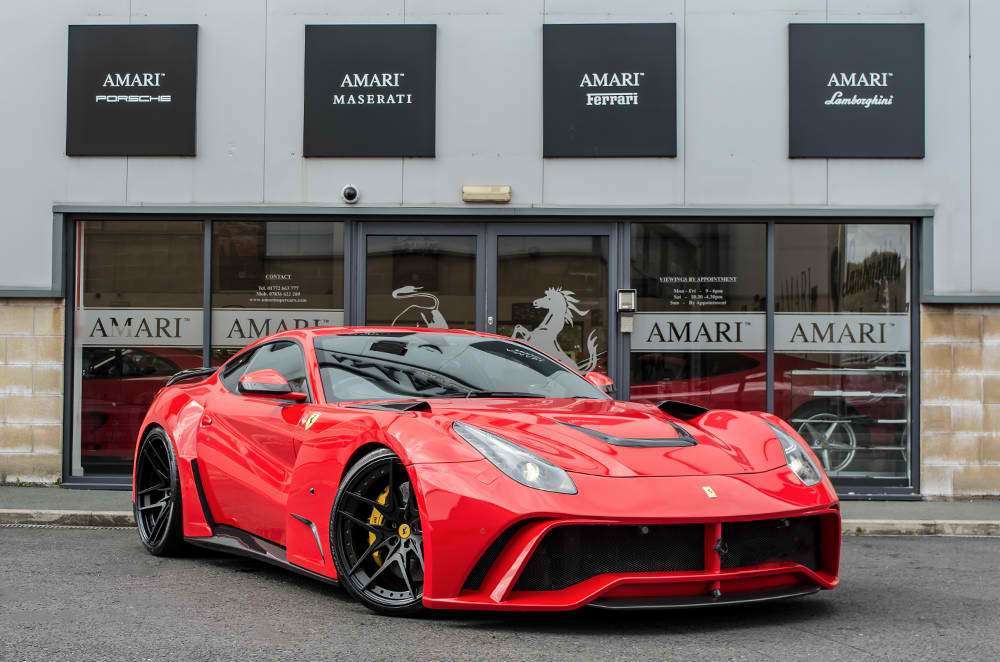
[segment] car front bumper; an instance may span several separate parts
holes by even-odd
[[[485,461],[415,465],[411,467],[423,515],[425,568],[424,605],[439,609],[554,611],[590,606],[622,609],[682,607],[787,598],[835,587],[838,582],[841,522],[837,498],[827,480],[814,487],[803,486],[787,468],[743,475],[616,478],[571,474],[579,493],[571,495],[549,493],[520,486]]]

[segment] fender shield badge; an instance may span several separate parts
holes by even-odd
[[[303,421],[303,426],[305,430],[309,430],[313,425],[320,417],[320,413],[314,412],[309,414],[307,418]]]
[[[713,488],[709,486],[702,486],[703,491],[704,491],[708,498],[713,499],[717,498],[717,495]]]

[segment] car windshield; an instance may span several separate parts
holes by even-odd
[[[427,332],[372,332],[320,336],[315,339],[315,347],[327,402],[419,398],[493,397],[606,398],[605,394],[571,370],[523,344],[473,335]]]

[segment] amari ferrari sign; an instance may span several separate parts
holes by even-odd
[[[923,158],[925,149],[924,82],[924,26],[920,24],[791,24],[789,28],[789,157],[873,158]]]
[[[401,156],[434,157],[435,148],[436,25],[312,25],[305,28],[305,86],[303,154],[307,157],[386,157]]]
[[[543,27],[544,123],[544,157],[613,157],[676,156],[676,24],[550,24]]]
[[[195,139],[197,48],[198,25],[69,25],[66,153],[70,156],[195,156]]]

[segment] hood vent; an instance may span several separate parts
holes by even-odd
[[[664,400],[657,405],[659,409],[669,415],[684,421],[689,421],[709,411],[709,410],[701,406],[690,403],[672,400]]]
[[[650,448],[661,447],[687,447],[697,445],[698,441],[680,426],[674,423],[669,423],[677,433],[678,437],[662,438],[624,438],[618,437],[580,426],[567,423],[560,423],[581,432],[611,445],[626,447],[646,447]]]

